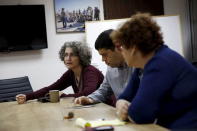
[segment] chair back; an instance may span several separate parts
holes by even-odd
[[[24,94],[28,93],[33,92],[28,76],[23,76],[25,77],[20,77],[16,78],[6,79],[0,80],[0,102],[16,101],[15,96],[18,94]]]

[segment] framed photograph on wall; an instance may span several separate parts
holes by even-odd
[[[64,32],[84,32],[85,30],[85,21],[96,21],[100,20],[100,8],[101,0],[54,0],[55,16],[56,31],[57,33]]]

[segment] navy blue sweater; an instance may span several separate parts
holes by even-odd
[[[125,90],[119,97],[119,99],[125,99],[131,102],[128,112],[130,117],[137,123],[153,123],[157,118],[157,124],[172,129],[180,129],[187,128],[185,129],[193,128],[197,128],[197,69],[176,52],[163,45],[157,51],[153,57],[145,66],[143,73],[143,77],[139,80],[140,69],[136,69],[133,74],[130,81]]]

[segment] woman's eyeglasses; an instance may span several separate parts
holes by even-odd
[[[77,56],[77,54],[71,53],[70,53],[65,53],[65,57],[72,57],[70,58],[75,57]]]

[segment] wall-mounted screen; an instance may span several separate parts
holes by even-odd
[[[0,52],[20,51],[25,50],[34,50],[47,48],[47,36],[46,27],[45,14],[45,10],[44,5],[0,5],[0,19],[1,17],[0,24]]]

